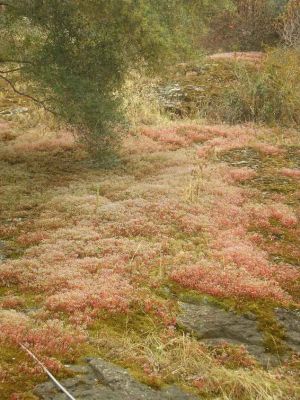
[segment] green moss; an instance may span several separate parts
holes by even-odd
[[[297,266],[300,266],[300,254],[299,250],[300,246],[300,238],[297,229],[284,227],[276,221],[271,221],[272,226],[276,229],[272,230],[268,230],[257,227],[252,227],[250,231],[258,232],[263,238],[262,248],[264,248],[268,250],[270,258],[277,264],[286,263]]]
[[[25,310],[35,309],[39,309],[42,305],[42,299],[41,295],[33,292],[28,291],[20,290],[17,285],[11,285],[8,287],[0,287],[0,301],[5,299],[6,296],[15,296],[19,298],[23,304],[22,306],[18,307],[18,309]]]
[[[153,330],[155,326],[154,322],[151,320],[149,316],[144,313],[140,312],[136,312],[131,314],[114,314],[102,312],[96,322],[92,326],[89,331],[93,337],[103,330],[111,332],[114,336],[123,335],[130,335],[143,336],[148,332]]]
[[[133,376],[139,381],[155,388],[159,388],[163,385],[163,381],[156,377],[152,377],[143,370],[140,364],[124,356],[116,350],[121,346],[125,337],[131,343],[142,344],[145,338],[149,335],[159,335],[162,330],[162,326],[153,318],[149,315],[142,312],[137,311],[130,314],[120,314],[114,315],[104,312],[100,313],[98,320],[90,327],[89,331],[90,339],[90,344],[86,350],[86,355],[99,357],[115,363],[122,367],[128,368]],[[110,338],[109,342],[105,341],[97,341],[97,338],[102,338],[102,336]]]
[[[218,298],[202,293],[189,289],[181,287],[180,285],[173,282],[169,282],[168,287],[173,298],[175,298],[180,301],[193,304],[200,304],[206,302],[213,304],[222,308],[228,310],[232,309],[235,305],[235,301],[229,298],[225,299]]]
[[[243,314],[249,313],[249,312],[253,313],[256,317],[259,331],[262,333],[264,340],[265,347],[268,352],[276,354],[282,354],[286,351],[286,347],[283,342],[285,335],[283,327],[279,323],[276,318],[275,314],[274,309],[278,304],[274,302],[270,301],[245,301],[245,302],[236,303],[235,310]]]
[[[134,363],[128,360],[123,360],[125,361],[119,361],[118,364],[122,367],[129,369],[131,374],[136,380],[149,386],[155,389],[160,389],[166,384],[163,380],[159,378],[154,376],[152,377],[147,374],[138,366]]]
[[[269,193],[267,194],[277,193],[285,195],[289,195],[295,193],[298,189],[297,184],[292,179],[284,178],[280,176],[274,176],[274,172],[273,175],[266,174],[253,179],[248,181],[247,186],[253,187],[260,190],[263,193]]]
[[[26,363],[31,363],[31,361],[25,353],[21,350],[15,347],[7,345],[1,344],[0,361],[0,368],[7,372],[5,379],[0,380],[0,391],[2,400],[8,400],[13,393],[21,392],[24,393],[24,399],[29,400],[37,399],[34,395],[30,393],[31,389],[37,384],[43,381],[43,376],[38,377],[33,375],[29,375],[15,368],[16,366],[20,366]]]
[[[254,170],[261,169],[263,164],[263,159],[259,151],[251,147],[245,147],[243,148],[233,149],[219,154],[218,159],[219,161],[224,162],[234,167],[248,167],[254,169]]]
[[[168,250],[170,255],[175,256],[181,252],[181,251],[185,252],[189,252],[190,256],[194,257],[196,261],[199,256],[203,256],[207,251],[209,239],[205,234],[200,234],[196,232],[194,233],[190,233],[182,232],[178,226],[174,224],[173,229],[173,235],[169,242]]]

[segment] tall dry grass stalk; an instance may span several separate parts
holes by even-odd
[[[141,125],[153,125],[168,121],[167,118],[162,109],[159,100],[157,88],[159,83],[159,79],[149,78],[143,72],[139,72],[133,69],[128,75],[122,90],[123,102],[123,106],[127,119],[134,130]]]

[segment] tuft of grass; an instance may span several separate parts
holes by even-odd
[[[290,50],[274,50],[269,52],[261,68],[250,70],[245,65],[237,63],[235,67],[235,78],[233,84],[226,87],[220,98],[220,103],[215,106],[219,107],[221,120],[222,119],[232,123],[248,121],[271,124],[281,124],[287,126],[295,126],[299,125],[300,98],[299,94],[300,86],[300,81],[299,77],[300,71],[300,59],[298,53]]]
[[[142,125],[155,125],[165,123],[168,119],[166,114],[164,113],[160,104],[157,88],[160,80],[148,77],[144,71],[131,70],[128,74],[122,89],[123,103],[123,108],[129,125],[134,132]]]
[[[112,359],[121,365],[131,369],[134,375],[140,380],[155,387],[159,387],[163,384],[176,384],[186,388],[199,395],[209,399],[218,395],[220,399],[243,400],[255,398],[263,400],[270,399],[283,399],[295,396],[298,391],[297,387],[290,388],[288,381],[274,379],[272,374],[257,367],[251,358],[240,349],[235,349],[229,346],[210,351],[207,347],[202,345],[196,340],[184,334],[179,333],[166,335],[158,332],[155,328],[150,326],[150,330],[139,340],[127,330],[120,336],[114,331],[100,330],[94,340],[102,356]],[[138,363],[142,368],[137,369]]]

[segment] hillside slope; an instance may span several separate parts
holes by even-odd
[[[99,169],[68,131],[52,132],[44,127],[25,128],[15,121],[0,122],[1,192],[0,338],[2,350],[0,357],[0,389],[3,399],[35,399],[32,388],[46,377],[19,347],[20,342],[35,352],[55,375],[62,379],[72,375],[65,364],[81,364],[86,356],[98,357],[128,368],[135,378],[155,388],[168,384],[176,384],[198,396],[210,399],[298,399],[300,389],[297,385],[299,359],[296,353],[300,348],[298,328],[292,322],[299,318],[299,204],[300,152],[298,131],[263,128],[249,125],[239,126],[209,125],[185,122],[170,123],[167,127],[145,127],[125,138],[121,164],[113,170]]]

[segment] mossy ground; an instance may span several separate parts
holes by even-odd
[[[158,139],[150,139],[142,134],[126,138],[123,160],[112,172],[99,169],[88,157],[81,147],[60,132],[49,132],[41,126],[21,128],[19,122],[3,122],[12,140],[4,141],[1,153],[1,239],[4,244],[3,253],[7,258],[6,263],[18,262],[10,272],[18,272],[14,283],[5,276],[1,276],[2,287],[0,291],[1,311],[14,311],[26,315],[38,311],[29,323],[42,323],[50,319],[59,319],[70,327],[82,325],[88,339],[76,355],[63,354],[60,360],[64,363],[75,361],[81,363],[88,356],[99,356],[129,368],[138,379],[155,387],[170,383],[177,383],[209,399],[217,398],[248,399],[286,398],[284,392],[294,386],[289,398],[297,399],[295,366],[291,363],[281,371],[265,372],[236,349],[225,349],[221,359],[218,354],[176,328],[177,300],[196,303],[204,298],[226,309],[233,309],[241,314],[251,312],[255,314],[269,351],[278,353],[286,351],[283,344],[284,332],[274,317],[274,307],[282,304],[269,298],[251,299],[246,296],[214,296],[202,291],[192,290],[173,281],[172,272],[177,266],[194,264],[200,260],[212,258],[209,248],[211,237],[197,218],[205,216],[205,206],[197,204],[197,196],[201,195],[201,181],[193,199],[188,198],[191,178],[199,162],[194,150],[206,141],[196,137],[194,143],[181,145],[171,137],[179,129],[179,137],[184,139],[191,130],[197,134],[211,128],[193,123],[192,128],[178,122],[168,127]],[[67,274],[71,272],[66,267],[87,260],[86,269],[79,284],[96,268],[91,258],[101,259],[101,270],[110,269],[127,278],[134,289],[128,296],[133,296],[128,310],[121,313],[116,302],[116,310],[100,310],[91,314],[92,322],[86,326],[83,322],[73,322],[74,315],[68,308],[56,310],[48,305],[47,301],[63,284],[65,292],[76,277],[67,275],[66,283],[59,273],[57,286],[43,286],[60,268]],[[297,141],[289,138],[291,142],[282,154],[267,156],[249,146],[221,153],[205,162],[211,169],[210,185],[221,161],[233,167],[246,166],[256,170],[258,177],[235,186],[255,190],[255,200],[263,204],[275,194],[283,195],[285,204],[296,208],[297,181],[291,178],[280,178],[278,171],[283,167],[296,168]],[[5,400],[17,392],[21,399],[34,399],[31,389],[45,377],[40,373],[19,370],[20,365],[35,366],[23,351],[9,340],[2,338],[3,346],[0,356],[0,389]],[[298,241],[295,227],[285,227],[271,220],[275,232],[254,226],[248,229],[263,236],[261,245],[277,263],[289,263],[295,266],[298,259],[295,251]],[[294,302],[289,306],[296,307],[296,289],[291,285],[284,288],[292,295]],[[30,281],[25,280],[31,268],[38,268],[35,275],[29,275]],[[12,298],[21,300],[9,305],[1,302]],[[69,374],[63,370],[56,375],[61,378]],[[35,261],[34,267],[26,265],[30,261]],[[276,133],[269,131],[270,141]],[[45,280],[36,281],[42,273]],[[282,376],[278,384],[277,372]]]

